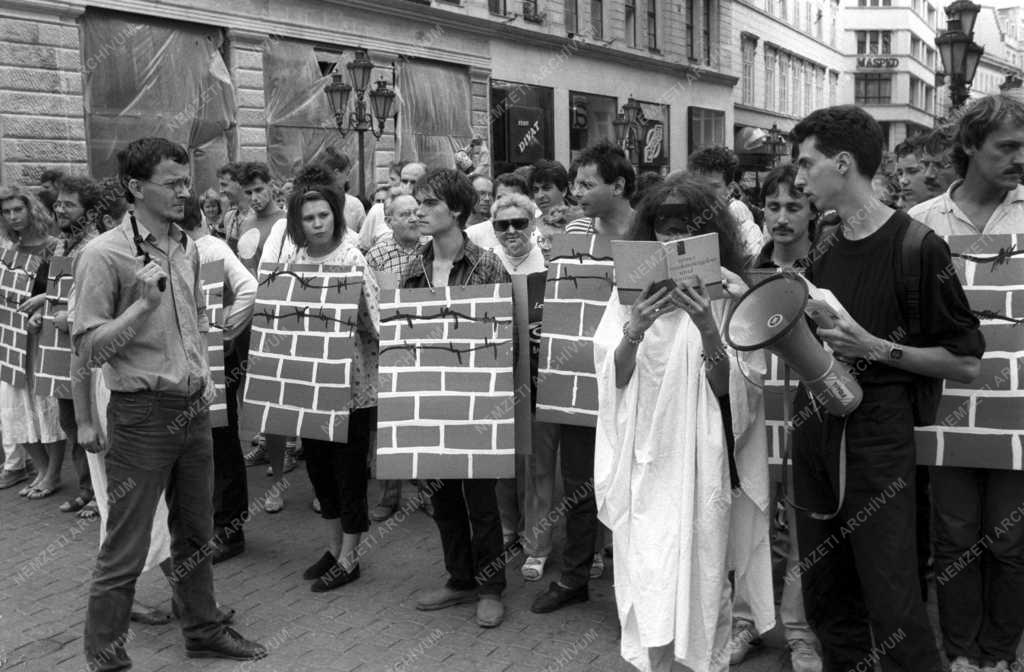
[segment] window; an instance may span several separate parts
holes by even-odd
[[[910,50],[911,56],[918,59],[922,61],[924,60],[922,52],[923,43],[920,39],[913,35],[911,37],[911,46]]]
[[[637,47],[636,6],[636,0],[625,0],[625,38],[627,46],[632,47]]]
[[[779,0],[779,17],[784,20],[788,20],[788,0]]]
[[[603,39],[604,34],[603,29],[603,0],[590,0],[591,24],[592,33],[591,37],[595,39]]]
[[[815,37],[819,40],[823,40],[824,32],[824,10],[819,6],[816,10],[816,14],[814,22],[815,26]]]
[[[756,42],[754,39],[743,36],[741,45],[742,55],[742,103],[749,105],[753,105],[755,96],[755,85],[754,81]]]
[[[788,114],[790,110],[789,82],[790,72],[790,57],[786,54],[780,54],[779,59],[779,111]]]
[[[935,114],[935,89],[933,86],[925,84],[924,89],[924,108],[927,113],[931,114]]]
[[[815,77],[815,84],[814,88],[815,92],[815,98],[814,109],[820,109],[825,107],[825,84],[826,72],[824,68],[816,68]]]
[[[765,108],[769,110],[775,110],[775,105],[776,73],[777,53],[774,49],[765,48]]]
[[[891,104],[891,92],[892,76],[877,74],[857,74],[855,78],[855,103],[863,105],[868,104]]]
[[[855,31],[857,43],[857,54],[862,55],[875,55],[880,54],[887,55],[891,53],[891,43],[892,35],[891,31]]]
[[[647,0],[647,45],[650,50],[658,50],[657,27],[657,21],[656,0]]]
[[[804,18],[806,27],[805,30],[809,36],[812,32],[812,26],[814,19],[812,13],[812,6],[810,2],[805,2],[805,9]]]
[[[921,108],[923,103],[923,89],[924,83],[918,78],[911,76],[910,79],[910,90],[909,103],[911,107]]]
[[[491,14],[506,15],[506,0],[488,0],[489,7]]]
[[[579,32],[578,27],[578,0],[565,0],[565,28],[567,33],[575,34]]]
[[[838,1],[831,3],[829,43],[831,47],[835,47],[837,43],[837,19],[839,11],[839,6]]]
[[[798,30],[800,27],[800,8],[801,10],[800,0],[794,0],[794,17],[793,24]]]
[[[696,58],[695,32],[694,28],[695,20],[695,4],[698,0],[685,0],[686,4],[686,24],[685,28],[686,32],[687,50],[688,57],[694,61]]]
[[[712,45],[711,38],[712,16],[712,0],[704,0],[703,35],[704,61],[704,65],[711,66],[711,61]]]
[[[688,139],[689,151],[695,151],[704,147],[725,144],[725,115],[724,111],[695,107],[689,107],[688,112],[689,122],[688,127],[689,135]]]
[[[858,0],[858,6],[861,7],[880,7],[878,6],[887,7],[892,6],[892,0]]]
[[[803,70],[804,98],[803,96],[804,112],[804,117],[814,109],[813,92],[813,66],[809,63],[805,63]]]
[[[927,7],[927,24],[933,28],[937,28],[936,15],[936,11],[934,7],[929,3]]]
[[[833,71],[829,73],[829,106],[834,106],[837,104],[839,83],[839,74]]]

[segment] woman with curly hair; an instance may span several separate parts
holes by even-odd
[[[687,668],[696,672],[725,671],[730,663],[726,648],[731,634],[730,587],[727,574],[730,519],[741,482],[732,459],[732,446],[759,442],[764,453],[763,408],[760,392],[745,382],[761,375],[765,364],[761,352],[741,358],[725,347],[720,333],[730,300],[747,290],[740,276],[745,260],[734,222],[705,179],[684,174],[653,188],[640,205],[635,218],[635,239],[667,242],[717,232],[725,299],[711,300],[705,286],[649,289],[631,306],[622,306],[614,292],[594,337],[599,403],[595,461],[595,489],[599,519],[612,530],[615,562],[615,592],[622,632],[621,653],[638,670],[666,671]],[[770,573],[764,576],[768,608],[772,606]]]
[[[45,302],[49,261],[59,240],[53,235],[54,223],[49,213],[35,197],[17,186],[0,188],[0,217],[4,232],[18,252],[39,257],[41,262],[35,275],[31,296],[17,308],[27,315],[26,326],[29,335],[25,365],[26,381],[19,385],[0,381],[0,423],[3,427],[5,445],[16,444],[28,452],[38,472],[32,483],[18,493],[30,499],[43,499],[53,494],[60,488],[60,473],[63,462],[65,436],[59,427],[59,410],[56,398],[34,395],[32,358],[37,344],[36,336],[42,326],[42,313]]]

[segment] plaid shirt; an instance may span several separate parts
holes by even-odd
[[[498,257],[494,253],[483,249],[471,242],[463,232],[464,248],[454,260],[449,277],[448,286],[460,286],[511,282],[511,278]],[[421,247],[420,253],[407,268],[402,277],[401,286],[407,288],[422,288],[436,286],[432,278],[434,254],[432,241]]]
[[[366,255],[366,262],[374,271],[392,273],[403,276],[410,263],[417,258],[421,251],[422,247],[418,244],[410,248],[404,248],[395,241],[390,233],[371,248]]]

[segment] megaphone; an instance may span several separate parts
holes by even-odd
[[[739,352],[766,349],[787,363],[806,387],[809,394],[831,414],[843,417],[853,412],[861,402],[864,393],[853,375],[830,353],[825,350],[815,338],[806,324],[804,311],[808,298],[808,289],[805,282],[791,273],[779,273],[759,282],[740,298],[726,322],[725,337],[728,344]]]

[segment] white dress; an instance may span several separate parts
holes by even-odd
[[[721,655],[730,635],[731,611],[728,604],[727,547],[732,496],[722,414],[704,372],[699,331],[682,309],[662,316],[650,327],[637,351],[636,366],[629,383],[621,389],[616,388],[614,356],[628,312],[614,292],[594,337],[594,355],[598,381],[599,406],[595,459],[595,490],[599,519],[613,531],[616,601],[622,630],[621,655],[641,671],[676,669],[681,663],[695,672],[728,669],[728,655]]]

